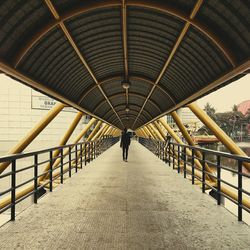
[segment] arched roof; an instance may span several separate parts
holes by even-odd
[[[0,2],[0,70],[20,81],[34,88],[76,108],[101,119],[120,128],[127,126],[135,129],[152,120],[192,101],[238,78],[250,68],[250,34],[250,1],[230,0],[217,1],[213,0],[170,0],[166,1],[132,0],[43,0],[30,0],[24,1],[6,0]],[[129,79],[131,86],[127,91],[120,86],[123,79]],[[132,107],[130,112],[126,113],[121,110],[122,105]]]

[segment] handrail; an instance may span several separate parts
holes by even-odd
[[[119,137],[106,136],[102,138],[92,141],[87,141],[75,144],[70,144],[62,146],[49,148],[41,150],[0,157],[0,162],[10,162],[10,170],[6,173],[0,174],[0,179],[1,181],[6,178],[11,178],[10,186],[4,190],[0,190],[1,197],[0,202],[0,214],[9,209],[11,210],[11,220],[15,220],[15,205],[33,194],[35,204],[38,199],[38,191],[42,188],[48,188],[52,193],[54,180],[59,179],[61,184],[63,184],[66,172],[68,172],[70,178],[74,169],[77,174],[78,168],[82,169],[84,163],[85,167],[89,162],[93,160],[119,140]],[[20,183],[16,183],[17,176],[18,174],[31,169],[35,170],[31,179],[31,175]],[[28,158],[33,161],[33,163],[19,169],[16,167],[18,160]],[[39,170],[45,162],[49,162],[49,169],[40,174]],[[39,155],[42,155],[47,153],[48,160],[39,162]],[[54,168],[54,163],[58,158],[61,163]],[[59,150],[59,155],[54,157],[52,152]],[[68,160],[64,161],[64,156],[68,156]],[[64,149],[68,149],[68,152],[64,154]],[[21,190],[18,188],[25,186],[25,188]],[[9,193],[9,196],[2,196]],[[42,177],[47,177],[43,179],[39,179]]]
[[[177,169],[178,173],[183,173],[186,179],[187,173],[191,178],[192,184],[195,184],[195,178],[201,185],[202,191],[204,194],[206,189],[210,189],[216,193],[213,194],[215,197],[219,206],[221,203],[221,196],[226,198],[238,205],[238,220],[242,222],[242,209],[250,213],[250,191],[243,189],[243,177],[250,180],[250,173],[243,173],[243,162],[250,162],[250,157],[247,157],[209,149],[166,141],[160,141],[153,139],[148,139],[140,137],[139,142],[151,151],[166,163],[168,163],[170,167],[172,162],[173,169]],[[221,170],[227,171],[237,175],[238,177],[238,184],[234,185],[221,177]],[[222,165],[221,160],[223,158],[233,159],[237,164],[237,170],[232,169],[227,166]],[[214,168],[214,172],[210,173],[206,171],[205,166],[206,164],[210,164]],[[216,157],[215,163],[207,159],[207,155],[212,155]],[[195,167],[195,160],[200,160],[202,168]],[[202,155],[201,159],[195,156],[195,151],[200,151]],[[187,154],[188,148],[192,153]],[[212,177],[210,181],[207,176]],[[236,189],[236,192],[232,191]]]

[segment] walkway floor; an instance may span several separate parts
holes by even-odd
[[[118,143],[86,167],[86,169],[80,172],[40,200],[38,204],[30,207],[18,216],[16,222],[11,222],[0,228],[0,249],[133,249],[250,249],[250,227],[237,221],[237,218],[222,207],[218,207],[215,201],[206,194],[202,194],[200,189],[191,185],[190,181],[184,179],[137,142],[133,142],[130,149],[129,163],[121,162],[121,153]]]

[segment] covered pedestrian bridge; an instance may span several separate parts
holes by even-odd
[[[59,101],[17,145],[13,145],[6,156],[0,158],[0,213],[8,215],[13,222],[18,214],[17,207],[31,196],[36,204],[17,217],[19,221],[5,225],[1,230],[3,248],[11,248],[12,243],[25,248],[26,244],[31,248],[99,248],[116,249],[171,248],[175,249],[196,248],[219,248],[246,249],[249,245],[249,227],[236,221],[221,205],[226,199],[235,204],[237,218],[241,221],[249,218],[250,204],[249,176],[250,170],[250,159],[194,101],[246,75],[250,67],[250,26],[250,1],[176,0],[162,1],[130,0],[83,1],[79,0],[35,0],[21,1],[7,0],[0,3],[0,72]],[[58,142],[58,147],[31,152],[24,152],[27,147],[53,120],[67,106],[75,108],[78,113]],[[231,153],[224,153],[198,148],[176,112],[180,107],[188,107]],[[131,146],[128,164],[121,162],[117,143],[124,127],[134,131],[136,139]],[[73,144],[67,144],[77,125],[85,114],[92,118],[79,135],[73,140]],[[171,115],[178,128],[179,134],[163,119],[166,114]],[[236,175],[237,183],[232,183],[223,177],[225,170]],[[237,166],[233,169],[223,165],[223,158],[228,158]],[[17,164],[25,159],[31,163],[21,167]],[[15,243],[11,239],[12,232],[18,232]],[[1,183],[8,179],[9,187],[2,188]],[[179,177],[175,172],[183,174],[185,180]],[[25,171],[29,172],[25,178],[21,177]],[[77,171],[81,172],[69,179]],[[44,193],[50,193],[43,198]]]

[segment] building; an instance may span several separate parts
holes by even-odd
[[[1,84],[0,99],[0,155],[6,154],[10,148],[14,146],[38,121],[55,105],[56,101],[51,98],[33,90],[32,89],[13,80],[0,73],[0,86]],[[69,126],[71,121],[75,116],[77,112],[74,108],[64,108],[64,110],[60,113],[54,119],[40,134],[30,145],[25,151],[30,151],[56,146],[57,147],[61,137]],[[73,138],[81,131],[88,119],[88,117],[83,117],[81,121],[76,128],[71,138]]]

